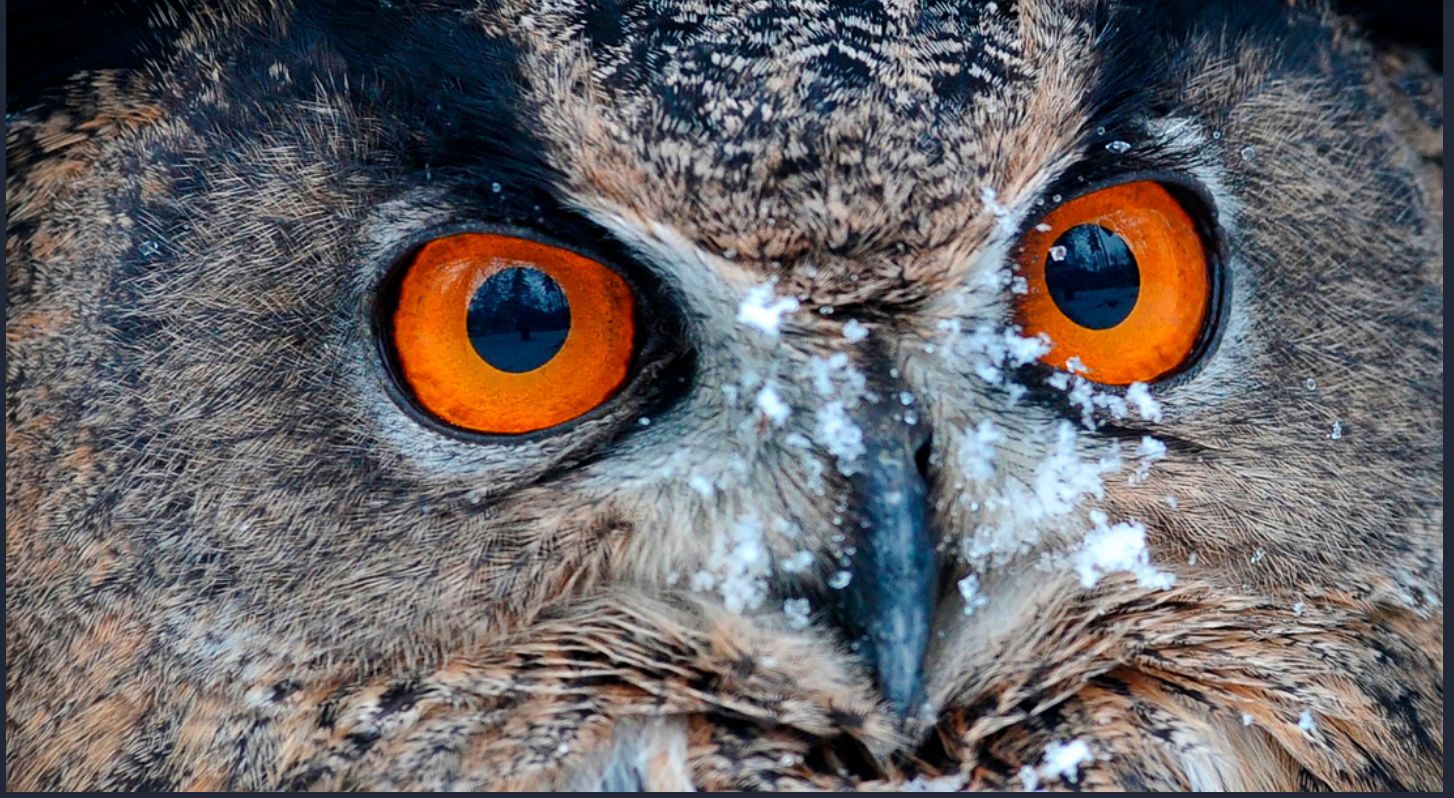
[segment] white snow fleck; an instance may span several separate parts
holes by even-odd
[[[997,220],[999,226],[1002,232],[1009,233],[1015,232],[1015,226],[1009,209],[999,203],[997,191],[986,184],[981,190],[981,198],[985,206]]]
[[[813,435],[815,441],[836,457],[839,471],[845,476],[851,476],[857,471],[856,460],[866,453],[862,431],[848,415],[844,403],[840,401],[833,401],[826,404],[816,412],[817,421]]]
[[[989,481],[994,475],[994,444],[1003,438],[996,429],[994,423],[988,419],[982,419],[974,429],[963,432],[956,452],[962,474],[968,479],[982,483]]]
[[[1114,154],[1123,154],[1127,152],[1131,149],[1131,144],[1121,140],[1113,140],[1105,145],[1105,149]]]
[[[1091,371],[1078,356],[1072,356],[1066,360],[1064,366],[1065,370],[1073,374],[1089,374]]]
[[[491,191],[494,193],[501,193],[502,189],[502,185],[496,181],[491,184]]]
[[[971,615],[979,608],[987,604],[987,598],[980,593],[980,581],[977,575],[971,573],[957,583],[959,591],[965,602],[964,612],[966,616]]]
[[[775,300],[773,285],[769,283],[752,288],[739,305],[737,321],[742,324],[755,327],[772,336],[778,335],[781,319],[784,314],[796,311],[800,306],[798,300],[790,297]]]
[[[808,367],[816,392],[825,399],[841,395],[854,401],[866,390],[867,382],[863,374],[852,366],[847,355],[841,352],[826,358],[814,356],[809,361]]]
[[[715,493],[715,488],[712,482],[704,476],[700,474],[693,474],[688,481],[689,486],[698,493],[705,498],[712,498]]]
[[[644,427],[649,426],[653,421],[648,417],[643,417],[638,418],[638,424]]]
[[[812,552],[805,550],[800,550],[780,563],[781,570],[787,573],[798,573],[806,570],[812,566],[814,559]]]
[[[777,426],[782,426],[787,420],[791,414],[791,410],[782,400],[772,385],[766,385],[757,395],[756,402],[758,409]]]
[[[1048,253],[1052,261],[1059,262],[1064,261],[1068,254],[1068,247],[1061,245],[1054,245],[1049,248]]]
[[[1298,724],[1299,728],[1305,732],[1311,733],[1318,728],[1310,710],[1305,710],[1300,713]]]
[[[869,335],[869,330],[866,325],[855,319],[851,319],[844,324],[842,331],[843,336],[848,340],[855,343],[866,339]]]
[[[785,599],[783,610],[788,619],[789,626],[794,629],[802,629],[807,627],[810,623],[811,604],[807,598]]]
[[[1151,436],[1143,436],[1136,453],[1141,462],[1128,479],[1129,484],[1137,484],[1148,478],[1151,467],[1153,463],[1165,457],[1168,448],[1163,442]]]
[[[840,590],[847,587],[850,583],[852,579],[852,574],[846,570],[841,570],[834,573],[828,580],[828,586],[833,589]]]
[[[1046,515],[1062,515],[1071,511],[1081,496],[1089,494],[1099,498],[1104,494],[1100,477],[1101,473],[1119,469],[1119,461],[1112,464],[1109,460],[1093,466],[1080,459],[1075,450],[1077,435],[1071,423],[1063,420],[1058,427],[1055,449],[1037,466],[1034,483],[1035,497]]]
[[[1257,548],[1249,559],[1249,564],[1257,564],[1265,557],[1267,552],[1261,548]]]
[[[738,613],[760,607],[767,596],[767,581],[770,571],[770,560],[762,539],[761,523],[756,515],[749,515],[739,520],[730,531],[730,540],[719,533],[713,540],[710,564],[714,573],[699,572],[692,579],[693,591],[718,589],[729,612]]]
[[[1144,526],[1136,521],[1123,522],[1107,527],[1105,513],[1092,510],[1091,517],[1096,526],[1087,536],[1084,546],[1073,558],[1073,565],[1086,589],[1094,587],[1102,576],[1113,572],[1126,571],[1135,574],[1139,585],[1146,588],[1166,590],[1176,581],[1172,574],[1158,571],[1149,563]]]
[[[1160,459],[1164,457],[1168,449],[1163,442],[1149,435],[1142,437],[1138,451],[1141,456],[1151,459]]]
[[[1127,388],[1125,398],[1127,402],[1135,407],[1142,419],[1159,423],[1163,418],[1160,406],[1151,395],[1146,384],[1142,382],[1134,382]]]
[[[1056,776],[1071,784],[1077,783],[1080,765],[1091,759],[1091,753],[1088,745],[1082,740],[1073,740],[1065,745],[1052,741],[1046,747],[1044,758],[1040,767],[1040,774],[1045,777]]]
[[[1248,726],[1252,725],[1254,719],[1252,715],[1245,712],[1241,714],[1241,719],[1244,726]]]
[[[1245,146],[1238,152],[1244,161],[1252,161],[1255,155],[1255,147],[1248,145],[1250,146]]]
[[[1034,766],[1026,765],[1019,770],[1019,778],[1022,786],[1025,791],[1029,792],[1037,790],[1039,785],[1039,779]]]
[[[1307,377],[1304,383],[1305,390],[1312,391],[1317,390],[1318,385],[1316,379],[1312,377]]]
[[[1188,564],[1194,566],[1198,563],[1198,552],[1192,551],[1188,558]]]
[[[1039,232],[1049,232],[1054,228],[1050,225],[1045,223],[1036,224],[1034,229]]]
[[[1304,613],[1306,606],[1304,602],[1300,601],[1293,604],[1292,610],[1295,616],[1300,616]]]
[[[1340,421],[1334,420],[1330,437],[1333,440],[1339,440],[1342,436],[1342,426]]]

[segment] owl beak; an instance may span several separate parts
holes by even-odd
[[[928,438],[926,429],[905,424],[901,413],[894,414],[896,402],[883,401],[869,407],[860,422],[864,435],[867,468],[850,479],[859,500],[863,535],[858,540],[851,567],[853,576],[845,595],[849,632],[860,638],[874,669],[882,696],[905,718],[923,703],[922,666],[929,638],[931,614],[939,570],[928,517],[928,486],[915,457]]]

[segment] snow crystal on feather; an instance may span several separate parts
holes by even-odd
[[[722,596],[725,608],[730,612],[739,613],[760,607],[767,596],[767,582],[771,569],[770,557],[763,540],[761,522],[754,514],[738,520],[726,537],[719,532],[714,538],[709,562],[710,570],[699,571],[692,577],[691,586],[694,591],[700,592],[716,588]]]
[[[814,432],[814,440],[837,458],[838,470],[845,476],[851,476],[858,471],[857,462],[866,452],[862,431],[850,417],[842,401],[833,401],[825,404],[816,414],[817,420]]]
[[[1169,589],[1175,580],[1174,575],[1158,571],[1150,565],[1144,525],[1134,521],[1122,522],[1108,527],[1106,513],[1093,510],[1090,515],[1095,527],[1087,536],[1083,547],[1073,558],[1073,565],[1080,578],[1082,586],[1088,589],[1094,587],[1103,575],[1122,571],[1134,573],[1140,586],[1153,589]]]
[[[1091,753],[1088,744],[1079,739],[1063,744],[1052,741],[1046,747],[1039,773],[1043,778],[1056,777],[1074,785],[1078,779],[1080,766],[1091,759]]]
[[[1106,448],[1106,454],[1095,460],[1082,457],[1077,451],[1078,434],[1072,422],[1063,420],[1058,423],[1053,449],[1037,464],[1033,479],[1027,484],[1019,480],[1006,481],[1001,487],[985,496],[983,503],[986,509],[997,515],[996,521],[979,526],[964,546],[964,555],[972,561],[996,554],[1012,554],[1034,545],[1046,521],[1072,512],[1084,497],[1104,498],[1103,474],[1119,471],[1122,465],[1117,444],[1113,442]]]
[[[782,315],[799,310],[799,302],[793,297],[776,298],[772,284],[768,283],[749,290],[739,306],[737,317],[739,323],[756,328],[771,336],[778,336]]]
[[[957,453],[961,472],[967,479],[981,483],[987,482],[995,475],[994,460],[994,444],[1003,439],[991,420],[983,418],[973,430],[966,431],[961,437]]]
[[[756,402],[758,409],[777,426],[782,426],[787,420],[791,414],[791,409],[782,400],[772,384],[763,387],[757,395]]]

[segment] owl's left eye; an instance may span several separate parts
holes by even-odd
[[[1026,279],[1028,290],[1019,300],[1016,317],[1026,336],[1048,336],[1053,348],[1040,360],[1058,369],[1071,370],[1074,358],[1092,381],[1113,386],[1155,381],[1177,372],[1191,361],[1209,331],[1215,274],[1197,224],[1191,214],[1163,184],[1141,180],[1114,186],[1077,198],[1051,211],[1023,240],[1017,256],[1019,274]]]
[[[418,249],[405,266],[392,316],[392,347],[402,382],[422,408],[448,424],[471,431],[494,434],[518,434],[546,429],[579,417],[606,402],[625,383],[635,350],[635,301],[631,287],[614,270],[574,252],[530,240],[496,234],[468,233],[437,238]]]

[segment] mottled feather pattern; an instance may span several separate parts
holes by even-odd
[[[7,110],[6,785],[19,789],[1239,789],[1440,789],[1442,779],[1442,74],[1422,52],[1374,38],[1321,3],[866,2],[500,0],[414,3],[167,2],[146,9],[137,64],[97,61]],[[644,304],[663,342],[617,397],[581,421],[509,442],[452,438],[402,406],[380,357],[371,312],[397,258],[429,237],[474,226],[538,234],[638,268]],[[1019,232],[1064,198],[1133,175],[1176,181],[1210,209],[1229,284],[1220,336],[1198,367],[1153,389],[1161,421],[1081,405],[983,349],[1005,326],[1013,296],[1004,267]],[[921,464],[944,565],[924,670],[925,705],[901,719],[880,693],[868,657],[837,629],[833,581],[861,509],[839,454],[819,442],[823,403],[853,389],[906,398],[926,432]],[[1175,579],[1165,590],[1115,572],[1086,587],[1071,561],[1097,516],[1143,522],[1151,565]],[[718,589],[720,551],[748,523],[773,568],[751,582],[761,603],[733,612]],[[1052,458],[1105,464],[1117,460],[1061,514],[1027,511]],[[771,335],[736,320],[746,296],[763,286],[798,305]],[[1167,454],[1131,480],[1143,436],[1164,440]],[[990,470],[972,447],[983,420],[998,431]],[[774,422],[753,401],[766,384],[782,404]],[[984,605],[969,605],[954,584],[971,575]]]

